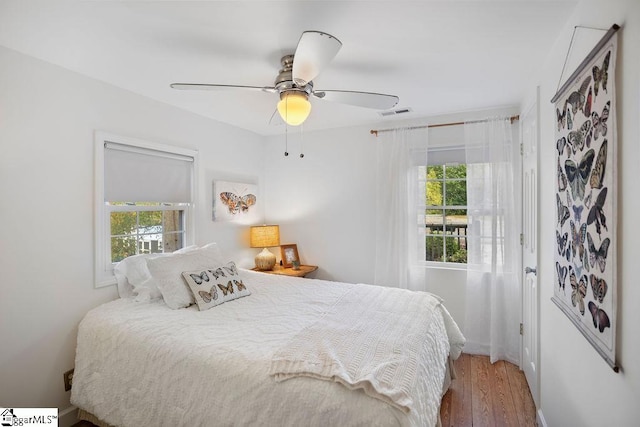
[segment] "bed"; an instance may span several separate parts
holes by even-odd
[[[293,426],[339,425],[344,426],[432,426],[438,424],[441,398],[450,380],[450,362],[461,354],[464,338],[439,298],[431,294],[384,287],[272,275],[237,268],[230,263],[226,273],[234,272],[236,298],[202,311],[199,303],[173,309],[162,286],[158,286],[164,298],[150,297],[155,291],[139,292],[102,305],[90,311],[79,325],[74,380],[70,401],[80,409],[81,417],[97,424],[119,426],[240,426],[244,425]],[[194,265],[208,262],[201,255],[199,261],[186,265],[173,262],[173,276],[183,268],[194,269],[181,277],[183,289],[189,275],[200,276],[200,284],[195,285],[205,297],[217,268],[210,266],[200,272]],[[208,271],[209,283],[204,283],[202,273]]]

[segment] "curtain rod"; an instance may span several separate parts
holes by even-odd
[[[479,123],[488,122],[488,118],[483,120],[479,120],[464,122],[456,122],[436,124],[416,126],[401,128],[394,128],[375,130],[370,130],[371,134],[377,137],[379,133],[386,132],[403,129],[409,130],[425,128],[433,128],[442,127],[463,125],[466,123]],[[512,125],[514,121],[519,121],[519,115],[508,117]]]

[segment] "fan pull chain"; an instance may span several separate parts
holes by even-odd
[[[301,124],[300,127],[300,150],[301,152],[299,156],[301,157],[299,158],[304,158],[303,149],[303,141],[304,139],[303,134],[304,136],[303,129],[304,124]]]
[[[286,157],[289,155],[288,150],[288,126],[285,122],[285,149],[284,156]]]

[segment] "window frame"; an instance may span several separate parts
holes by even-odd
[[[187,204],[176,204],[177,209],[172,206],[169,210],[184,210],[185,220],[184,246],[194,244],[196,232],[195,225],[196,200],[198,195],[198,150],[174,146],[161,143],[123,136],[101,131],[96,131],[94,137],[94,246],[94,288],[100,288],[116,284],[113,268],[115,264],[111,262],[111,232],[110,215],[113,210],[114,205],[110,205],[104,201],[105,189],[105,143],[114,143],[131,147],[135,149],[149,150],[170,155],[186,156],[193,158],[193,164],[191,172],[191,201]],[[129,206],[135,211],[148,210],[143,206]],[[152,206],[153,210],[162,210],[170,207],[158,206]],[[124,210],[124,206],[119,206],[117,210]]]
[[[165,217],[164,212],[184,212],[184,216],[182,222],[182,231],[173,231],[167,232],[164,228],[161,232],[129,234],[121,235],[113,235],[110,229],[110,240],[117,237],[150,235],[163,234],[161,235],[182,234],[182,243],[186,242],[187,231],[186,222],[188,215],[187,210],[190,204],[186,203],[179,203],[151,205],[140,205],[130,204],[118,205],[105,202],[105,215],[109,229],[111,225],[111,214],[117,212],[133,212],[137,214],[137,218],[139,221],[139,213],[144,212],[163,212],[163,222]],[[110,246],[109,251],[112,264],[112,249]],[[136,250],[140,253],[140,247]],[[137,229],[140,228],[138,223]],[[136,239],[139,244],[140,240]]]
[[[440,182],[442,185],[442,193],[443,205],[431,205],[427,203],[425,194],[424,215],[424,223],[420,225],[423,227],[424,231],[421,237],[425,239],[423,245],[426,258],[426,237],[439,237],[443,238],[443,253],[446,260],[446,234],[440,235],[428,233],[426,219],[428,215],[427,210],[437,210],[441,211],[443,230],[446,223],[446,211],[456,209],[467,211],[467,219],[468,217],[468,205],[446,205],[446,182],[462,181],[467,182],[468,177],[462,178],[446,178],[446,172],[444,172],[443,178],[428,178],[428,171],[429,167],[434,167],[441,166],[445,168],[448,166],[459,166],[463,165],[467,166],[467,162],[461,161],[457,162],[447,161],[441,164],[436,164],[429,161],[427,165],[424,165],[425,169],[424,178],[425,192],[429,182]],[[468,264],[459,262],[428,260],[424,259],[424,264],[429,267],[466,270]],[[464,238],[468,243],[468,235],[465,233]],[[449,238],[454,238],[457,236],[453,235]]]

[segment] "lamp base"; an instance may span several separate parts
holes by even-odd
[[[255,258],[256,269],[264,271],[272,270],[276,263],[276,256],[272,253],[265,247]]]

